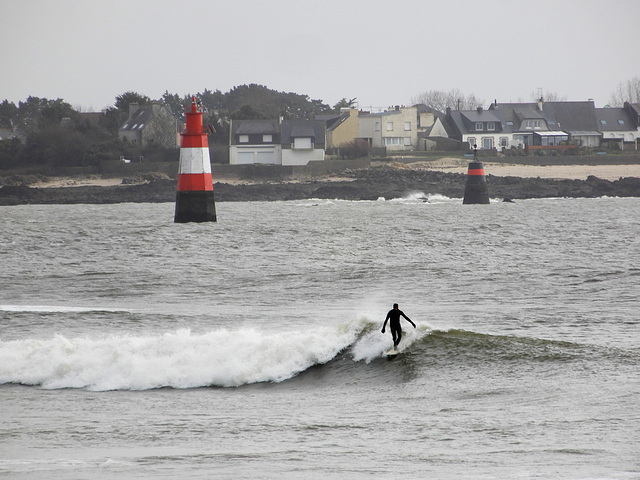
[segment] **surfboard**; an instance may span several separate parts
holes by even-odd
[[[392,348],[384,353],[386,355],[388,359],[392,359],[396,357],[400,352],[399,351]]]

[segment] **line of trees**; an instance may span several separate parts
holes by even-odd
[[[49,168],[97,166],[102,160],[114,160],[120,157],[135,158],[142,156],[148,160],[178,160],[177,149],[164,149],[158,146],[143,148],[118,139],[118,130],[128,117],[129,105],[133,102],[145,107],[155,101],[143,94],[130,91],[117,96],[113,105],[92,121],[62,99],[50,100],[45,98],[29,97],[17,105],[5,99],[0,105],[0,127],[13,138],[0,141],[0,170],[22,166],[37,166]],[[235,87],[226,93],[206,89],[202,92],[181,96],[166,91],[158,101],[168,106],[176,117],[184,121],[184,108],[189,106],[194,95],[205,110],[204,122],[215,126],[216,133],[209,138],[212,145],[228,145],[230,119],[257,119],[278,117],[308,119],[317,114],[334,112],[349,101],[343,99],[333,107],[305,95],[275,91],[261,85],[251,84]]]
[[[151,160],[178,160],[178,150],[156,147],[141,148],[118,139],[118,128],[128,119],[129,104],[149,105],[154,101],[141,93],[129,91],[117,96],[113,105],[91,120],[62,99],[49,100],[45,98],[29,97],[17,105],[5,99],[0,105],[0,127],[3,131],[0,147],[0,169],[35,165],[49,168],[99,165],[101,161],[117,159],[121,156]],[[343,98],[333,106],[300,94],[275,91],[259,84],[238,85],[225,93],[210,90],[182,96],[166,91],[158,101],[167,105],[178,118],[184,120],[184,109],[190,105],[192,96],[196,97],[205,110],[204,122],[215,126],[216,133],[210,137],[210,143],[223,151],[228,143],[230,119],[261,119],[282,117],[286,119],[309,119],[318,114],[338,113],[341,108],[354,106],[356,99]],[[474,95],[466,95],[456,88],[449,91],[430,90],[420,93],[411,99],[413,104],[424,104],[443,113],[447,108],[469,110],[486,103]],[[621,82],[611,97],[609,106],[620,107],[627,101],[640,104],[640,77],[635,77],[625,82]],[[531,93],[532,101],[542,96],[548,101],[559,101],[567,99],[552,92],[538,92]]]

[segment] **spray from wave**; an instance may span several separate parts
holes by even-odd
[[[391,347],[391,335],[379,333],[380,324],[363,318],[342,325],[295,331],[273,333],[252,329],[229,330],[223,329],[195,335],[188,329],[152,336],[111,335],[100,338],[67,338],[59,334],[50,339],[28,339],[0,342],[0,385],[10,383],[40,386],[47,389],[80,388],[96,391],[121,390],[144,390],[167,387],[181,389],[213,386],[232,387],[261,382],[281,382],[292,378],[314,366],[328,364],[339,357],[357,364],[367,364],[384,357],[384,352]],[[476,333],[453,329],[435,330],[425,324],[415,329],[406,329],[400,349],[419,362],[444,361],[449,366],[474,362],[520,362],[541,361],[564,364],[578,357],[616,354],[609,349],[601,353],[593,348],[560,342]],[[637,362],[637,354],[631,359]]]
[[[279,382],[290,378],[314,365],[329,362],[341,351],[353,344],[367,327],[366,320],[335,327],[328,327],[298,332],[268,333],[251,329],[245,329],[234,331],[223,329],[197,335],[186,329],[154,336],[109,336],[102,338],[69,338],[59,335],[43,340],[30,339],[0,342],[0,383],[15,383],[41,386],[48,389],[67,388],[85,388],[98,391],[111,390],[143,390],[162,387],[189,388],[208,386],[230,387],[259,382]]]

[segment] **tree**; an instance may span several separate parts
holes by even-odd
[[[61,99],[51,100],[43,98],[29,96],[25,102],[19,102],[16,120],[18,129],[26,136],[34,134],[42,130],[53,126],[57,126],[63,118],[68,117],[73,118],[77,117],[77,113],[70,105]]]
[[[472,110],[484,104],[484,100],[478,99],[474,94],[464,95],[458,88],[454,88],[447,92],[439,90],[432,90],[423,92],[412,98],[411,101],[414,104],[422,104],[444,113],[448,107],[454,110]]]
[[[636,76],[625,82],[620,82],[614,92],[610,97],[609,106],[614,107],[622,107],[625,102],[634,103],[640,103],[640,76]]]
[[[357,97],[351,98],[353,99],[347,100],[344,96],[342,99],[333,106],[333,110],[335,113],[339,113],[343,108],[353,108],[356,102],[357,98]]]
[[[169,107],[176,118],[184,119],[184,114],[185,98],[181,98],[176,94],[171,94],[166,90],[162,97],[162,102]]]
[[[18,114],[18,108],[13,102],[9,102],[5,99],[0,106],[0,128],[12,128],[17,120]]]
[[[537,101],[541,98],[546,102],[560,102],[567,101],[568,97],[560,95],[556,92],[547,91],[542,94],[542,90],[540,89],[531,93],[531,100]]]
[[[234,113],[246,105],[250,106],[252,110],[267,118],[275,118],[282,116],[286,119],[311,119],[314,114],[331,112],[331,108],[320,100],[312,100],[308,96],[294,93],[279,92],[257,84],[236,86],[224,95],[222,106],[235,118]]]
[[[116,95],[115,107],[119,110],[128,114],[129,104],[136,103],[142,106],[151,104],[151,99],[145,95],[139,94],[133,91],[129,91],[117,96]]]

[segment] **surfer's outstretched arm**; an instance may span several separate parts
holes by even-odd
[[[402,312],[400,312],[400,315],[405,318],[408,322],[412,324],[414,328],[416,328],[416,324],[410,319]]]
[[[388,321],[390,317],[389,318],[389,314],[388,314],[384,321],[383,326],[381,331],[384,335],[385,331],[385,329],[387,322]]]

